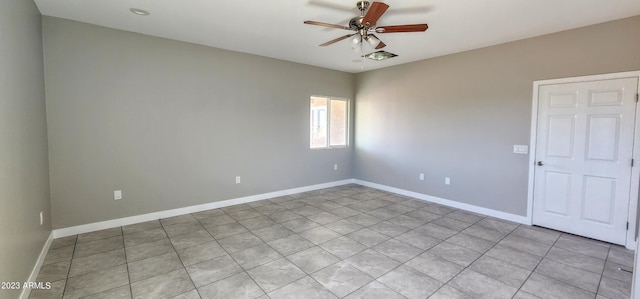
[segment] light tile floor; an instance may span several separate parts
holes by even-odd
[[[52,282],[52,290],[33,290],[30,298],[366,298],[613,298],[629,298],[632,275],[618,268],[630,270],[633,264],[633,252],[622,247],[537,227],[525,226],[421,201],[357,185],[342,186],[94,232],[54,240],[39,274],[38,281]]]

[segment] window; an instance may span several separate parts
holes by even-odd
[[[348,146],[348,100],[326,97],[312,96],[310,99],[310,148],[321,148],[344,147]]]

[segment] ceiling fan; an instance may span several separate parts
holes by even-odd
[[[314,21],[304,21],[305,24],[355,31],[356,32],[328,41],[318,46],[327,46],[335,43],[355,36],[354,40],[354,44],[358,45],[365,41],[369,43],[374,49],[383,49],[387,45],[374,35],[374,33],[381,33],[419,32],[428,30],[428,24],[422,24],[401,25],[389,26],[377,26],[377,22],[390,6],[381,2],[357,1],[356,6],[360,11],[360,16],[355,17],[350,20],[348,26],[339,25]]]

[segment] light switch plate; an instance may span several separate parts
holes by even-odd
[[[520,154],[528,154],[528,145],[514,145],[513,148],[513,153]]]

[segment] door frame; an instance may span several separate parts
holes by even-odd
[[[587,81],[591,81],[628,78],[638,78],[638,89],[640,93],[640,71],[624,72],[574,77],[533,81],[533,88],[532,112],[531,123],[530,148],[529,162],[528,183],[527,219],[529,226],[533,224],[534,179],[537,143],[538,97],[539,87],[543,85],[570,83],[575,83]],[[634,136],[632,158],[638,162],[632,169],[630,188],[630,194],[628,215],[629,227],[626,234],[626,240],[625,247],[631,249],[635,249],[636,243],[635,239],[637,227],[638,202],[640,189],[640,105],[636,105],[636,117],[634,129]]]

